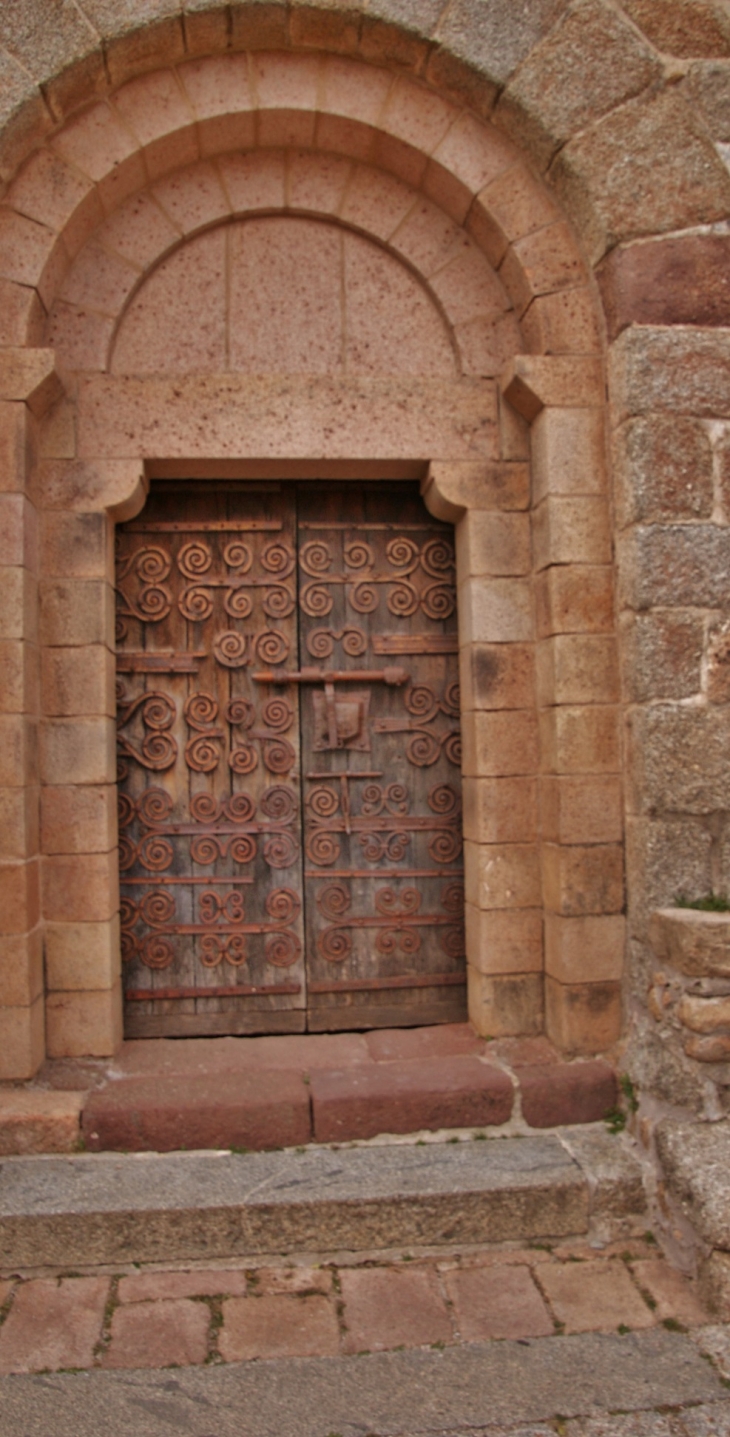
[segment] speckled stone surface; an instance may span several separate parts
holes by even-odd
[[[656,1330],[624,1336],[595,1334],[470,1345],[455,1349],[383,1353],[340,1358],[288,1359],[174,1371],[43,1375],[0,1379],[0,1437],[51,1432],[57,1437],[153,1437],[185,1433],[195,1437],[307,1437],[357,1437],[365,1431],[373,1437],[427,1433],[432,1437],[459,1437],[467,1431],[477,1437],[543,1437],[545,1428],[515,1424],[547,1423],[547,1434],[558,1431],[554,1418],[597,1417],[612,1410],[656,1416],[653,1408],[702,1403],[722,1421],[730,1408],[727,1391],[687,1337]],[[633,1432],[646,1437],[667,1437],[640,1417]],[[605,1437],[625,1437],[626,1427],[608,1425]],[[598,1435],[582,1425],[572,1429],[582,1437]]]
[[[381,1248],[401,1243],[428,1244],[538,1238],[586,1232],[588,1221],[588,1182],[556,1137],[550,1136],[474,1143],[382,1146],[248,1154],[211,1153],[79,1156],[65,1159],[9,1159],[0,1166],[0,1263],[7,1265],[172,1260],[274,1251]]]

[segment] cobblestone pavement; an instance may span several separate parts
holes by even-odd
[[[689,1331],[730,1380],[730,1349],[722,1328],[713,1327],[690,1283],[668,1266],[649,1236],[597,1249],[581,1244],[409,1255],[301,1262],[153,1268],[86,1274],[62,1273],[0,1277],[0,1374],[69,1370],[163,1368],[281,1358],[342,1356],[412,1348],[440,1348],[505,1339],[524,1340],[563,1334],[636,1331],[656,1327]],[[586,1428],[586,1437],[603,1437],[598,1429]]]

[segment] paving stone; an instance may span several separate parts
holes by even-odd
[[[143,1272],[121,1277],[116,1294],[119,1302],[124,1304],[173,1299],[227,1295],[245,1295],[247,1288],[247,1276],[244,1270],[221,1270],[177,1272]]]
[[[660,1320],[673,1319],[688,1327],[695,1327],[707,1323],[708,1317],[694,1288],[689,1281],[662,1259],[644,1259],[632,1263],[632,1271],[639,1286],[656,1302],[656,1315]]]
[[[506,1122],[512,1110],[513,1091],[510,1079],[504,1072],[471,1056],[444,1057],[437,1065],[424,1061],[394,1062],[353,1069],[312,1074],[311,1085],[315,1138],[322,1142],[373,1137],[380,1133],[404,1133],[427,1129],[497,1125]]]
[[[311,1135],[308,1090],[296,1071],[269,1070],[264,1081],[259,1073],[248,1071],[159,1076],[118,1081],[89,1095],[84,1109],[82,1123],[87,1148],[91,1151],[114,1150],[167,1152],[182,1149],[243,1147],[255,1150],[307,1143]]]
[[[250,1278],[256,1295],[293,1294],[307,1294],[315,1292],[330,1294],[332,1290],[332,1271],[327,1268],[315,1268],[303,1266],[292,1266],[281,1268],[267,1267],[255,1269]]]
[[[482,1341],[494,1338],[508,1338],[517,1339],[550,1335],[554,1330],[554,1325],[527,1266],[496,1266],[489,1268],[475,1268],[447,1273],[444,1278],[446,1289],[455,1306],[456,1324],[463,1341]]]
[[[452,1327],[434,1269],[382,1268],[341,1270],[340,1275],[346,1332],[343,1342],[344,1351],[350,1353],[385,1350],[401,1346],[412,1347],[453,1341]]]
[[[513,1066],[520,1086],[523,1117],[530,1126],[540,1128],[600,1121],[616,1102],[617,1084],[614,1070],[605,1062],[598,1060],[571,1064],[552,1064],[546,1074],[544,1066]]]
[[[223,1325],[219,1338],[219,1351],[228,1362],[257,1358],[336,1356],[340,1349],[339,1328],[333,1303],[321,1294],[304,1296],[271,1294],[267,1296],[227,1299],[223,1305]]]
[[[106,1276],[57,1280],[39,1279],[21,1284],[16,1291],[10,1311],[0,1331],[0,1372],[4,1373],[91,1367],[93,1361],[94,1349],[102,1334],[104,1311],[110,1284]]]
[[[696,1408],[683,1411],[681,1415],[681,1432],[689,1437],[730,1437],[730,1407],[726,1404],[703,1405]]]
[[[498,1249],[460,1255],[459,1260],[444,1264],[444,1271],[459,1268],[464,1271],[474,1267],[510,1266],[514,1265],[532,1268],[537,1264],[553,1260],[552,1243],[549,1248],[536,1245],[528,1249]]]
[[[329,1357],[195,1366],[176,1371],[98,1372],[83,1375],[61,1374],[53,1378],[22,1376],[0,1379],[0,1437],[34,1433],[45,1437],[97,1437],[103,1432],[118,1437],[158,1437],[164,1431],[207,1437],[317,1437],[336,1432],[351,1437],[364,1433],[387,1437],[417,1432],[430,1437],[493,1437],[494,1431],[545,1426],[557,1437],[556,1412],[568,1419],[603,1412],[633,1412],[703,1403],[730,1413],[730,1401],[718,1378],[687,1336],[658,1329],[621,1336],[616,1333],[558,1337],[512,1342],[475,1343],[338,1358]]]
[[[578,1263],[567,1262],[559,1266],[547,1265],[538,1270],[538,1279],[558,1321],[564,1325],[566,1332],[607,1331],[623,1326],[634,1329],[652,1326],[655,1319],[638,1292],[622,1262],[598,1260]]]
[[[566,1437],[680,1437],[680,1430],[672,1420],[655,1412],[635,1412],[627,1415],[591,1417],[568,1423]]]
[[[203,1363],[207,1355],[210,1311],[206,1303],[181,1298],[117,1307],[112,1318],[110,1347],[103,1355],[102,1366],[109,1368],[157,1368]]]

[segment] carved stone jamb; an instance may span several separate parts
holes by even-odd
[[[116,790],[114,595],[114,522],[134,517],[143,506],[149,486],[140,460],[41,460],[36,477],[42,504],[43,579],[43,674],[41,737],[42,831],[46,968],[46,1023],[48,1056],[113,1055],[122,1038]]]
[[[480,1033],[492,1036],[538,1033],[543,1027],[543,975],[542,906],[537,839],[537,771],[538,757],[534,657],[534,626],[529,537],[529,469],[523,459],[494,462],[431,462],[421,491],[431,514],[456,524],[456,542],[462,719],[467,965],[469,1016]]]
[[[535,591],[537,703],[540,738],[540,854],[545,931],[545,997],[547,1034],[566,1053],[603,1051],[618,1039],[621,1019],[621,980],[625,942],[622,805],[619,730],[619,682],[613,599],[612,537],[604,421],[606,394],[601,358],[516,355],[501,380],[502,395],[531,425],[533,578]]]
[[[11,437],[5,451],[15,456],[16,470],[3,472],[0,502],[4,562],[0,568],[0,634],[8,666],[7,681],[0,694],[0,780],[3,811],[2,858],[0,862],[0,967],[4,976],[0,1010],[0,1079],[28,1079],[45,1058],[43,979],[43,942],[40,909],[40,866],[38,838],[39,782],[37,748],[38,710],[38,517],[27,486],[26,461],[34,446],[36,422],[61,391],[52,350],[10,348],[0,351],[0,422],[4,436]]]

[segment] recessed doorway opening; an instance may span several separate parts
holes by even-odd
[[[453,530],[427,513],[414,483],[218,482],[154,482],[145,510],[117,530],[117,691],[122,945],[127,1036],[174,1036],[344,1030],[463,1021],[466,1015],[457,622]]]

